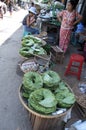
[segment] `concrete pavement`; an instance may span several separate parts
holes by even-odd
[[[9,12],[8,12],[5,14],[3,19],[4,20],[0,19],[0,45],[2,45],[5,41],[6,40],[22,25],[22,23],[21,23],[23,18],[28,12],[26,10],[20,9],[17,11],[13,11],[13,13],[11,17]]]
[[[4,17],[3,21],[0,21],[0,40],[0,44],[2,44],[0,47],[0,130],[31,130],[30,124],[29,121],[28,114],[20,102],[18,94],[18,89],[22,82],[22,79],[23,75],[20,70],[18,64],[22,59],[21,58],[19,55],[19,49],[21,45],[22,31],[23,31],[21,26],[21,22],[22,18],[26,12],[27,11],[21,10],[19,11],[14,13],[12,17],[13,18],[8,17],[9,14],[7,14],[7,17]],[[3,28],[1,25],[1,24],[3,24]],[[4,24],[5,22],[5,26]],[[5,20],[6,19],[6,22]]]

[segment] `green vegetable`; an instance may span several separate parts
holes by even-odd
[[[20,54],[25,57],[28,57],[36,54],[37,55],[47,55],[47,52],[41,47],[35,44],[33,46],[29,47],[22,47],[19,51]]]
[[[24,88],[29,91],[33,91],[42,87],[43,85],[43,81],[41,75],[35,72],[29,72],[25,74],[24,73],[23,82]]]
[[[23,91],[22,96],[28,100],[28,107],[35,111],[39,113],[46,114],[52,114],[50,113],[55,112],[57,107],[62,108],[69,108],[73,105],[75,101],[75,97],[73,93],[70,90],[65,82],[61,81],[60,76],[55,72],[50,70],[45,72],[42,75],[36,72],[29,72],[25,74],[24,75],[22,85],[23,83],[22,87]]]
[[[49,114],[55,111],[56,111],[56,106],[57,102],[54,95],[53,94],[50,90],[42,88],[41,88],[37,90],[36,90],[30,94],[30,97],[28,101],[29,103],[27,104],[33,108],[33,110],[34,110],[44,114]]]
[[[30,35],[28,36],[30,40],[31,38],[35,43],[39,43],[39,44],[43,41],[41,39],[33,36],[34,35]]]
[[[57,87],[57,89],[55,91],[56,95],[55,93],[56,97],[56,99],[58,103],[58,106],[61,107],[68,108],[72,106],[70,105],[73,105],[75,101],[75,97],[73,93],[68,90],[70,89],[68,89],[66,84],[64,82],[60,82],[62,83],[59,83],[59,87]]]
[[[26,47],[30,47],[30,46],[34,45],[34,41],[32,39],[28,40],[27,39],[22,41],[22,46]]]
[[[30,57],[32,55],[29,53],[29,49],[31,48],[27,47],[22,47],[19,51],[20,54],[25,57]]]
[[[75,97],[73,93],[68,93],[67,97],[63,99],[63,103],[69,104],[73,104],[75,101]]]
[[[56,93],[62,92],[62,91],[66,92],[64,91],[68,92],[69,92],[69,90],[66,84],[62,81],[60,82],[59,83],[59,84],[56,89],[55,92]]]
[[[44,73],[43,72],[42,78],[43,76],[43,82],[45,87],[47,87],[51,90],[54,90],[58,85],[61,79],[60,80],[60,76],[55,72],[50,70],[48,71]]]
[[[23,91],[22,96],[28,99],[29,98],[29,94],[24,92]]]

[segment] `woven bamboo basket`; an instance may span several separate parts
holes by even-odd
[[[40,67],[42,67],[43,71],[49,68],[50,58],[51,58],[50,56],[48,61],[48,59],[46,60],[43,59],[38,57],[31,57],[33,58],[25,59],[22,61],[21,62],[19,65],[20,68],[23,73],[26,73],[30,71],[35,71],[36,73],[36,71],[40,73],[41,73]]]
[[[73,86],[73,91],[75,95],[76,99],[76,101],[80,106],[86,110],[86,93],[82,93],[80,90],[78,85],[80,84],[77,84],[75,84],[74,88]],[[86,85],[86,82],[80,82],[81,85],[83,83],[85,83]]]
[[[33,58],[25,59],[19,64],[19,66],[22,72],[26,73],[30,71],[37,71],[38,70],[38,66],[35,60],[35,57],[31,57]],[[31,62],[32,64],[33,65],[30,64]],[[32,66],[36,65],[35,66],[35,67]],[[26,66],[26,67],[25,68],[25,66]]]
[[[43,59],[47,61],[49,61],[51,56],[51,52],[50,55],[44,54],[46,55],[43,55],[31,54],[31,56],[29,56],[25,57],[20,54],[19,53],[20,57],[22,57],[24,59],[29,59],[31,57],[37,57]],[[28,54],[30,54],[29,52]]]
[[[56,127],[60,126],[58,125],[62,123],[62,120],[72,108],[74,106],[70,106],[72,107],[70,108],[65,112],[61,114],[57,115],[43,115],[34,111],[27,106],[27,104],[22,96],[22,86],[20,86],[19,89],[19,98],[22,104],[28,112],[29,114],[29,119],[31,123],[32,127],[33,130],[52,130],[56,129]],[[67,85],[70,90],[71,91],[72,91],[70,87]]]

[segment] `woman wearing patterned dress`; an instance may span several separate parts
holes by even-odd
[[[68,1],[66,10],[63,10],[63,11],[59,13],[57,17],[60,22],[61,22],[60,35],[59,46],[63,51],[65,53],[68,47],[69,41],[70,43],[70,38],[72,30],[75,25],[81,21],[82,17],[76,10],[76,8],[77,4],[75,0],[71,0],[69,1]]]

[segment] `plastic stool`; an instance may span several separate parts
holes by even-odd
[[[68,66],[66,70],[65,75],[70,74],[76,75],[78,78],[79,81],[80,79],[81,72],[82,70],[82,66],[84,61],[84,57],[78,54],[72,54],[70,58],[70,60],[68,64]],[[71,70],[71,67],[74,67],[78,69],[78,71],[76,72],[73,71],[75,70]],[[74,63],[77,64],[79,65],[74,65]]]

